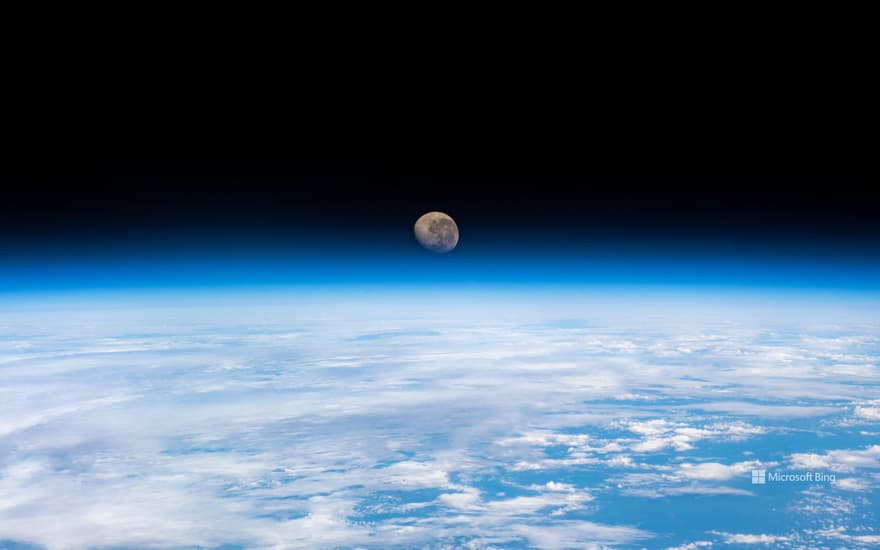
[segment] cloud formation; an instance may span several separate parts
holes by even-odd
[[[520,545],[542,548],[635,545],[690,548],[773,539],[773,543],[823,540],[862,544],[872,535],[853,522],[807,533],[750,533],[719,518],[717,533],[691,523],[676,541],[668,538],[669,528],[619,506],[636,498],[645,511],[672,505],[686,518],[688,496],[746,500],[758,513],[769,493],[750,484],[748,471],[783,457],[787,466],[848,473],[836,487],[823,488],[868,521],[873,502],[880,445],[796,446],[803,434],[846,429],[844,421],[870,421],[878,382],[876,323],[845,317],[832,329],[807,322],[708,310],[684,316],[638,304],[628,311],[564,305],[511,310],[459,305],[427,320],[422,306],[387,311],[379,302],[308,306],[293,304],[155,305],[136,303],[123,307],[0,311],[0,396],[0,541],[19,541],[51,548],[244,546],[250,548],[366,546],[409,547],[432,543],[480,547]],[[815,503],[805,497],[791,513],[806,514]],[[584,323],[559,323],[578,314]]]

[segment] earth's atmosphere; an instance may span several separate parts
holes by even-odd
[[[236,295],[225,292],[155,296],[145,293],[79,298],[21,298],[5,301],[0,312],[0,545],[4,548],[556,548],[868,548],[880,546],[880,307],[857,296],[702,295],[682,289],[653,295],[632,292],[487,295],[410,291],[389,294],[298,290]]]

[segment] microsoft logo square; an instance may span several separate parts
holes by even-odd
[[[762,469],[761,469],[751,471],[752,479],[752,484],[766,484],[766,470]]]

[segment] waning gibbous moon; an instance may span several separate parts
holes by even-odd
[[[419,244],[428,250],[438,253],[443,253],[448,252],[455,248],[459,239],[459,231],[456,223],[450,216],[442,212],[432,211],[421,216],[416,222],[414,226],[414,231],[415,237]]]

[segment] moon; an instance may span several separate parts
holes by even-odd
[[[459,239],[459,232],[457,224],[450,216],[442,212],[432,211],[421,216],[414,225],[414,232],[416,240],[426,249],[436,253],[447,253],[455,248]]]

